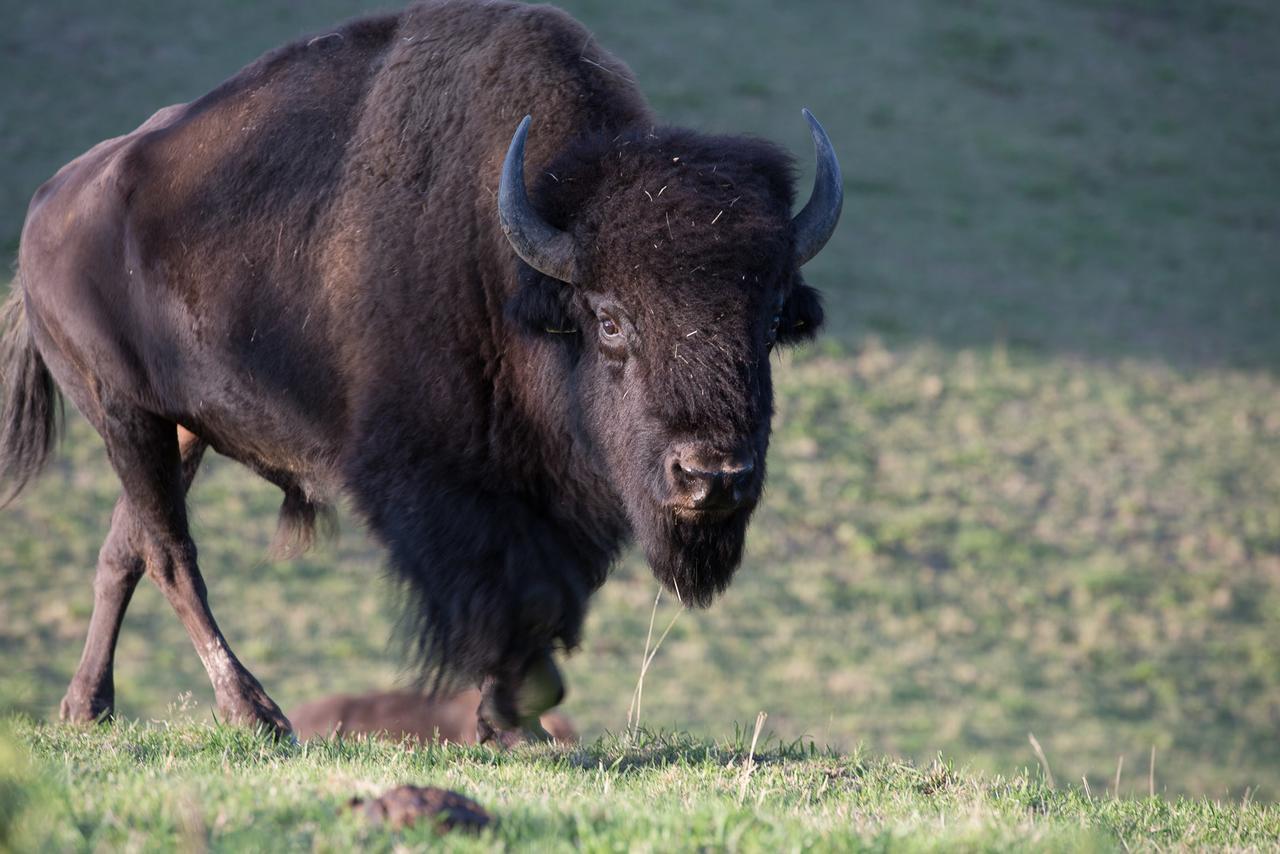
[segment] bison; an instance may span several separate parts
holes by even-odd
[[[113,651],[128,602],[143,574],[156,583],[181,619],[207,671],[223,718],[288,733],[290,723],[233,651],[213,618],[188,525],[186,495],[207,447],[243,464],[284,491],[277,544],[286,551],[303,546],[340,495],[387,552],[391,575],[404,585],[411,647],[423,678],[440,690],[483,684],[482,723],[501,729],[531,727],[565,692],[552,655],[578,646],[587,602],[628,540],[638,543],[658,580],[689,606],[706,606],[732,579],[763,483],[773,408],[770,352],[814,336],[824,318],[819,297],[799,272],[832,236],[843,202],[839,168],[829,138],[806,110],[818,160],[812,196],[793,218],[793,163],[768,141],[658,126],[629,69],[569,16],[551,7],[468,0],[428,0],[394,14],[364,18],[271,51],[198,100],[160,110],[134,132],[101,143],[63,168],[34,193],[21,237],[15,290],[4,311],[4,409],[0,419],[0,471],[14,494],[38,473],[54,445],[60,388],[101,436],[123,489],[95,570],[93,611],[83,656],[60,707],[64,720],[89,722],[113,711]]]

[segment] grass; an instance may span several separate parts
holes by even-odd
[[[940,761],[921,766],[860,754],[833,756],[804,743],[762,745],[751,755],[746,737],[715,743],[672,734],[641,732],[632,741],[609,738],[575,749],[532,746],[504,756],[482,748],[405,749],[377,742],[314,742],[300,748],[281,746],[245,731],[200,724],[167,727],[127,724],[96,733],[20,722],[14,734],[34,756],[19,772],[31,796],[9,825],[14,842],[35,850],[269,849],[390,851],[438,844],[429,826],[396,831],[370,827],[343,807],[352,796],[373,796],[404,781],[443,786],[473,796],[498,819],[480,838],[449,835],[446,847],[462,850],[514,849],[609,851],[724,850],[775,851],[811,848],[882,851],[951,850],[1157,850],[1171,846],[1266,847],[1280,835],[1280,809],[1262,804],[1226,805],[1203,799],[1115,798],[1101,789],[1087,794],[1078,787],[1052,788],[1037,772],[990,778]]]
[[[418,780],[446,779],[452,767],[505,816],[503,833],[656,847],[684,821],[704,840],[763,814],[739,839],[764,848],[784,829],[840,847],[1074,845],[1262,845],[1275,813],[1215,805],[1280,799],[1280,360],[1280,107],[1280,10],[1258,0],[1008,0],[884,3],[664,0],[639,5],[577,0],[563,4],[632,65],[663,118],[703,129],[754,131],[793,147],[807,176],[812,166],[800,105],[822,118],[845,164],[847,212],[834,240],[805,273],[829,297],[830,329],[820,344],[782,360],[769,486],[739,579],[716,608],[677,620],[645,675],[642,723],[673,735],[690,767],[652,764],[598,777],[555,755],[482,761],[481,754],[403,754],[365,747],[286,759],[250,745],[221,764],[223,731],[205,730],[211,693],[180,626],[154,589],[141,588],[124,627],[116,686],[126,717],[183,721],[176,735],[129,725],[92,735],[21,723],[12,738],[33,752],[37,779],[69,804],[86,790],[64,771],[81,758],[100,805],[52,824],[112,840],[175,817],[176,790],[216,791],[243,827],[259,798],[276,831],[302,844],[350,836],[291,803],[328,791],[325,811],[352,785],[388,782],[407,767]],[[103,5],[71,0],[17,9],[0,37],[0,244],[14,249],[26,199],[44,177],[91,143],[134,126],[159,105],[197,96],[266,47],[354,12],[356,3],[241,3],[187,10],[142,0]],[[385,688],[397,679],[391,594],[377,582],[380,558],[349,521],[340,541],[287,564],[266,560],[279,495],[224,460],[213,460],[193,490],[193,515],[214,607],[236,649],[284,707],[329,691]],[[51,473],[0,518],[0,706],[44,719],[56,708],[87,628],[91,569],[117,490],[96,437],[77,419]],[[568,661],[569,710],[591,736],[623,728],[641,662],[656,585],[631,555],[597,599],[583,649]],[[775,738],[831,744],[844,758],[761,761],[750,785],[775,780],[760,806],[736,805],[739,767],[705,753],[735,720],[747,731],[761,709]],[[794,810],[787,773],[811,781],[820,761],[869,768]],[[199,745],[175,760],[112,776],[118,757],[170,738]],[[940,752],[961,764],[956,788],[928,797],[910,788]],[[1041,785],[1027,733],[1036,735],[1061,789]],[[683,819],[646,805],[677,801],[664,784],[696,804]],[[153,773],[169,793],[123,809]],[[1119,801],[1102,798],[1124,756]],[[622,747],[586,748],[609,769]],[[1152,747],[1157,796],[1146,798]],[[663,604],[654,635],[674,613]]]

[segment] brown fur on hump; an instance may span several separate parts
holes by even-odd
[[[528,173],[538,175],[555,155],[588,133],[617,134],[629,126],[652,124],[651,114],[627,66],[600,48],[587,30],[558,8],[501,2],[478,4],[469,0],[434,0],[406,8],[377,74],[371,80],[337,197],[342,201],[327,218],[334,237],[323,265],[330,286],[343,289],[362,285],[374,269],[394,286],[378,290],[378,305],[361,306],[388,334],[403,335],[401,316],[422,310],[419,287],[424,278],[470,280],[480,271],[485,287],[458,296],[469,301],[450,304],[450,310],[491,324],[501,320],[501,299],[510,296],[513,256],[497,221],[495,199],[501,163],[516,126],[526,113],[535,117],[526,155]],[[368,303],[364,292],[346,298]]]

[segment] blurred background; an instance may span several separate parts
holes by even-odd
[[[781,359],[770,485],[736,583],[712,611],[681,614],[644,680],[643,723],[722,737],[765,710],[774,736],[928,760],[940,750],[960,764],[1000,773],[1035,763],[1026,735],[1036,734],[1058,778],[1106,785],[1125,756],[1122,787],[1145,791],[1152,747],[1158,791],[1280,799],[1280,49],[1280,7],[1265,0],[659,0],[562,0],[635,73],[663,120],[704,130],[756,132],[793,149],[809,183],[813,154],[799,108],[811,107],[833,137],[845,171],[846,211],[837,236],[804,272],[827,296],[830,321],[822,342]],[[198,97],[265,49],[373,7],[354,0],[262,0],[189,4],[142,0],[5,3],[0,64],[0,251],[13,259],[28,197],[43,179],[98,140],[129,131],[160,106]],[[330,692],[389,688],[402,676],[391,637],[396,605],[375,551],[348,517],[341,539],[290,563],[267,560],[280,495],[240,467],[211,458],[191,494],[195,531],[215,613],[240,656],[284,707]],[[92,570],[118,488],[98,439],[77,415],[51,472],[0,516],[0,707],[52,718],[79,656],[90,613]],[[583,648],[568,661],[569,710],[589,736],[625,727],[657,584],[632,554],[597,598]],[[213,696],[195,653],[161,595],[144,582],[128,614],[117,660],[118,710],[127,717],[208,716]],[[677,610],[666,599],[658,608],[656,635]]]

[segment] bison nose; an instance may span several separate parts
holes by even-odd
[[[732,455],[718,454],[689,444],[675,447],[669,456],[668,474],[673,494],[673,504],[679,509],[715,512],[723,512],[737,509],[755,499],[754,478],[754,465],[748,454]]]

